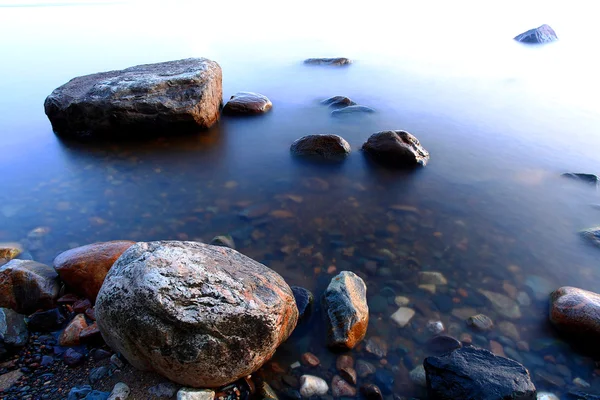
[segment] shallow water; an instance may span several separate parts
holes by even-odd
[[[0,160],[0,241],[22,241],[35,259],[49,264],[55,255],[69,247],[113,239],[151,240],[170,239],[209,241],[214,235],[232,233],[241,252],[277,270],[290,284],[305,286],[319,296],[335,271],[353,270],[365,278],[372,311],[368,336],[381,336],[390,345],[386,365],[374,363],[396,375],[396,393],[419,394],[406,386],[404,370],[419,365],[426,353],[424,328],[429,319],[441,319],[451,334],[472,333],[476,344],[489,348],[488,338],[502,342],[504,349],[516,347],[496,330],[477,338],[451,311],[468,307],[503,321],[476,290],[485,289],[504,294],[523,291],[533,300],[530,306],[521,306],[522,318],[512,321],[532,350],[521,360],[531,371],[537,388],[564,392],[538,376],[541,370],[567,381],[579,376],[599,388],[592,359],[579,356],[559,341],[547,322],[547,293],[560,286],[569,285],[599,291],[598,250],[583,242],[576,232],[600,222],[598,193],[589,186],[559,178],[562,172],[598,172],[600,109],[595,98],[600,88],[591,10],[559,3],[534,2],[527,6],[510,1],[495,9],[475,2],[406,4],[390,8],[384,2],[365,9],[343,4],[303,4],[292,10],[280,4],[233,5],[234,13],[214,5],[200,7],[178,2],[168,8],[133,2],[55,6],[41,3],[19,8],[0,2],[0,44],[4,62],[0,64],[0,128],[3,150]],[[270,113],[253,119],[224,117],[217,128],[199,135],[151,140],[145,143],[83,144],[62,141],[55,136],[43,112],[44,96],[74,76],[139,64],[198,56],[214,59],[223,67],[225,99],[237,91],[256,91],[268,96],[275,105]],[[371,133],[386,129],[404,129],[416,135],[432,156],[428,167],[409,173],[385,170],[366,161],[358,149]],[[336,133],[347,139],[355,152],[340,166],[313,165],[290,158],[289,146],[297,137],[313,133]],[[286,367],[307,350],[319,356],[325,368],[316,373],[325,376],[335,357],[324,348],[318,315],[277,353],[276,360]],[[526,47],[510,40],[514,35],[545,22],[551,24],[562,40],[547,47]],[[378,111],[374,114],[333,118],[319,100],[340,94]],[[417,313],[408,328],[397,328],[390,319],[396,295],[408,296]],[[450,283],[437,287],[435,296],[417,287],[419,270],[441,271]],[[347,68],[307,67],[300,61],[318,56],[347,56],[356,62]],[[261,217],[249,221],[238,216],[247,207],[289,211],[287,218]],[[358,348],[354,358],[373,358]],[[44,227],[44,235],[28,234],[36,227]],[[552,354],[557,364],[542,360]]]

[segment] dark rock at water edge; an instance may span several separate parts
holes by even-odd
[[[305,60],[304,63],[310,65],[324,65],[339,66],[348,65],[352,62],[350,59],[343,57],[337,57],[335,58],[310,58]]]
[[[582,237],[597,247],[600,247],[600,226],[598,226],[581,231],[580,234]]]
[[[351,105],[346,107],[335,110],[334,109],[331,113],[332,116],[338,116],[352,114],[373,113],[376,111],[375,110],[369,107],[364,106],[360,105]]]
[[[429,152],[423,148],[417,138],[408,132],[397,130],[395,131],[382,131],[371,135],[361,148],[376,161],[389,166],[396,167],[425,166],[429,159]]]
[[[328,134],[315,134],[302,137],[293,142],[290,148],[291,153],[297,156],[302,156],[332,160],[342,160],[351,152],[351,148],[347,141],[338,135]]]
[[[423,364],[426,372],[428,396],[433,399],[450,400],[536,400],[536,389],[532,382],[528,371],[524,366],[513,360],[497,356],[487,350],[470,347],[464,347],[439,357],[427,357]]]
[[[31,331],[36,332],[51,332],[59,330],[62,326],[66,320],[58,308],[54,308],[49,310],[36,312],[28,317],[28,326]]]
[[[29,314],[34,312],[39,309],[48,309],[54,307],[59,291],[58,275],[52,267],[34,261],[14,259],[0,267],[0,307],[9,308],[21,314]]]
[[[83,362],[85,356],[71,348],[70,349],[69,347],[63,355],[63,359],[65,363],[66,364],[70,366],[74,366],[78,365]]]
[[[15,348],[22,347],[26,344],[29,337],[29,333],[25,321],[24,316],[15,312],[12,310],[4,308],[0,308],[0,344],[6,348]]]
[[[553,29],[547,24],[543,24],[543,25],[520,34],[515,37],[514,40],[524,43],[533,44],[540,44],[552,42],[558,40],[557,36]]]
[[[314,297],[312,293],[308,290],[304,288],[296,286],[291,286],[292,291],[295,299],[299,314],[299,320],[305,320],[310,316],[312,309],[314,301]]]
[[[231,115],[248,115],[261,114],[269,111],[272,107],[272,102],[264,95],[252,92],[239,92],[233,95],[223,108],[223,113]]]
[[[433,355],[440,355],[448,353],[453,351],[463,346],[462,345],[461,342],[454,338],[450,336],[446,335],[437,335],[430,339],[426,344],[428,352]]]
[[[565,178],[583,182],[595,187],[597,186],[600,179],[597,175],[593,174],[583,173],[563,173],[561,176]]]
[[[341,108],[349,106],[356,105],[354,101],[349,98],[345,96],[334,96],[329,98],[322,101],[321,100],[321,104],[326,105],[327,105],[331,108]]]
[[[99,73],[77,77],[56,89],[45,99],[44,108],[55,132],[63,136],[72,137],[138,136],[158,131],[173,134],[181,130],[195,130],[208,128],[218,121],[220,107],[222,103],[222,75],[220,66],[216,62],[203,58],[192,58],[181,60],[135,66],[126,69]]]

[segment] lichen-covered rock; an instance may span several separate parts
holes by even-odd
[[[265,96],[261,94],[250,92],[239,92],[231,96],[230,100],[225,105],[223,108],[223,113],[233,115],[244,115],[261,114],[269,111],[272,107],[272,102]]]
[[[59,291],[58,275],[54,269],[44,264],[29,260],[24,260],[14,259],[0,267],[0,307],[9,308],[21,314],[30,314],[39,309],[49,309],[54,307]]]
[[[558,38],[554,30],[547,24],[543,24],[543,25],[520,34],[515,37],[514,40],[524,43],[533,44],[540,44],[552,42],[558,40]]]
[[[46,99],[44,105],[46,114],[50,120],[54,131],[61,135],[72,137],[101,136],[127,136],[159,131],[173,133],[179,130],[195,130],[209,127],[218,121],[220,107],[222,103],[222,74],[220,66],[216,62],[202,58],[191,58],[181,60],[135,66],[126,69],[99,73],[77,77],[54,90]]]
[[[304,156],[327,159],[343,159],[351,152],[351,148],[348,142],[340,136],[331,134],[314,134],[304,136],[293,142],[290,148],[291,153],[297,156]]]
[[[335,58],[310,58],[305,60],[304,63],[310,65],[322,65],[339,66],[348,65],[352,63],[350,59],[343,57],[337,57]]]
[[[281,276],[265,266],[231,249],[194,242],[163,241],[135,244],[127,250],[111,268],[99,293],[96,304],[97,323],[106,342],[116,351],[120,353],[134,366],[143,370],[153,370],[178,383],[194,387],[217,387],[251,374],[269,359],[281,343],[289,337],[297,323],[298,312],[292,291]]]
[[[106,275],[109,270],[122,253],[135,243],[131,241],[110,241],[108,242],[99,242],[71,249],[59,254],[54,260],[53,264],[61,279],[75,292],[86,297],[94,303],[98,293],[104,281]]]
[[[366,286],[363,280],[351,271],[343,271],[333,278],[330,283],[323,296],[322,303],[328,332],[328,345],[331,347],[345,349],[352,349],[365,337],[368,325],[369,313],[366,296]]]
[[[549,318],[551,323],[561,332],[574,338],[581,339],[595,343],[596,351],[600,349],[598,343],[600,340],[600,294],[573,287],[566,286],[558,289],[551,293],[550,298],[550,307]]]
[[[398,130],[396,131],[384,131],[372,134],[362,148],[364,151],[376,161],[394,167],[425,166],[429,159],[429,152],[423,148],[417,138],[408,132]]]
[[[464,347],[442,356],[426,358],[423,364],[426,372],[428,398],[443,400],[536,400],[536,389],[532,382],[528,371],[524,366],[513,360],[497,356],[486,350],[472,347]]]

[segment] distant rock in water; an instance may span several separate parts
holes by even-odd
[[[334,96],[329,98],[322,101],[321,100],[321,104],[326,105],[327,105],[332,108],[341,108],[349,106],[356,105],[354,101],[349,98],[345,96]]]
[[[315,134],[302,137],[293,142],[290,148],[291,153],[297,156],[303,156],[316,157],[326,159],[343,159],[352,151],[347,141],[338,135],[328,134]]]
[[[428,398],[440,400],[536,400],[536,389],[531,380],[528,370],[521,364],[513,360],[495,355],[487,350],[470,347],[463,347],[443,356],[426,358],[423,364],[426,372]]]
[[[396,131],[384,131],[372,134],[362,148],[367,154],[377,162],[394,167],[407,167],[420,165],[425,166],[429,159],[429,152],[423,148],[417,138],[408,132],[398,130]]]
[[[369,107],[364,106],[360,105],[353,105],[345,107],[335,110],[334,109],[331,113],[332,116],[339,116],[349,114],[372,113],[376,112],[375,111],[375,110]]]
[[[557,36],[553,29],[549,25],[545,24],[539,27],[529,30],[516,36],[516,37],[513,39],[523,43],[534,44],[540,44],[552,42],[558,40]]]
[[[576,340],[581,340],[594,344],[594,352],[598,352],[600,348],[600,294],[573,287],[562,287],[551,293],[550,298],[550,311],[549,318],[551,323],[562,333]]]
[[[600,226],[596,227],[595,227],[584,230],[580,232],[581,236],[597,247],[600,247]]]
[[[305,60],[304,62],[305,64],[314,65],[328,65],[337,66],[348,65],[352,63],[353,62],[349,59],[344,57],[339,57],[335,58],[310,58]]]
[[[46,114],[50,120],[55,133],[67,137],[116,137],[145,136],[152,132],[163,132],[174,134],[182,130],[195,130],[209,128],[218,121],[220,108],[222,101],[222,74],[220,66],[216,62],[202,58],[191,58],[182,60],[136,66],[121,70],[112,71],[77,77],[54,90],[46,99],[44,105]]]
[[[225,105],[223,109],[223,114],[236,115],[248,115],[261,114],[269,111],[272,107],[272,102],[265,96],[261,94],[250,92],[239,92],[231,96],[230,100]]]
[[[570,179],[583,182],[588,184],[592,186],[597,186],[600,180],[600,179],[597,175],[593,174],[583,173],[564,173],[560,176]]]

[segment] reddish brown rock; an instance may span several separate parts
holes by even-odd
[[[352,368],[354,365],[354,360],[352,356],[345,354],[338,356],[336,360],[336,369],[341,370],[345,368]]]
[[[550,313],[549,317],[552,324],[561,332],[574,338],[577,338],[598,343],[600,339],[600,294],[573,287],[562,287],[551,293],[550,298]],[[596,350],[600,350],[600,345],[596,345]]]
[[[357,392],[355,387],[353,387],[341,377],[337,375],[333,377],[331,386],[333,397],[355,397]]]
[[[111,241],[109,242],[101,242],[87,245],[68,250],[58,255],[54,261],[54,267],[64,282],[75,292],[95,302],[98,293],[107,273],[114,263],[134,242],[130,241]]]
[[[340,376],[349,383],[353,385],[356,385],[357,381],[357,375],[356,371],[352,368],[350,367],[346,367],[348,368],[344,368],[340,369]]]
[[[85,318],[83,314],[78,314],[67,326],[61,334],[59,338],[59,344],[62,346],[76,346],[80,344],[80,335],[83,330],[88,327]]]
[[[232,96],[223,108],[223,113],[227,114],[236,115],[259,114],[269,111],[272,107],[271,101],[265,96],[257,93],[249,92],[238,92]]]
[[[0,267],[0,307],[9,308],[19,313],[28,315],[40,309],[46,310],[54,307],[58,296],[59,289],[58,276],[53,268],[35,261],[15,259]]]
[[[318,357],[311,353],[307,352],[308,353],[304,353],[301,357],[301,360],[302,364],[303,364],[310,367],[315,367],[319,365],[320,363],[320,359],[319,361]]]
[[[71,293],[69,293],[60,297],[57,301],[57,303],[62,304],[66,304],[78,302],[77,301],[81,299],[76,295]]]
[[[90,308],[85,311],[85,315],[90,319],[96,321],[95,312],[94,308]]]

